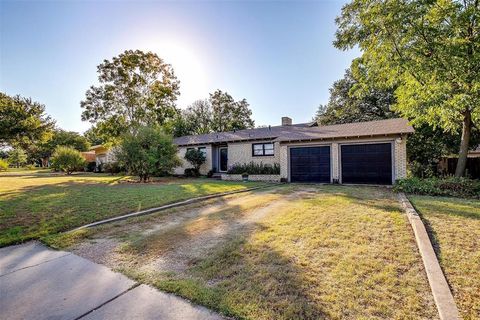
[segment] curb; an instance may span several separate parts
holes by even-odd
[[[265,185],[246,189],[227,192],[213,194],[189,199],[165,205],[127,214],[95,222],[78,227],[66,232],[68,233],[108,223],[113,222],[119,221],[127,219],[131,217],[135,217],[150,214],[169,209],[194,203],[214,198],[221,197],[234,194],[247,192],[255,190],[260,189],[271,187],[279,184],[273,184],[269,185]]]
[[[420,217],[404,193],[399,193],[398,197],[406,213],[414,233],[417,246],[421,255],[425,269],[434,299],[439,315],[441,320],[452,320],[461,319],[450,289],[439,263],[429,238],[425,227]]]

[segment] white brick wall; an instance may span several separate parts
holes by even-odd
[[[274,182],[280,182],[280,175],[249,175],[248,180],[251,181],[255,181]],[[227,181],[242,181],[243,179],[241,174],[222,174],[220,179]]]
[[[288,149],[287,145],[283,144],[281,145],[280,146],[280,174],[281,178],[286,179],[288,179],[288,175],[289,165],[288,161],[289,158],[288,153]]]
[[[398,179],[402,179],[407,177],[407,162],[406,141],[406,137],[402,137],[404,138],[398,138],[396,139],[394,144],[395,166],[395,175],[394,179],[396,180]]]
[[[228,143],[228,168],[235,164],[247,164],[253,161],[253,162],[258,164],[260,163],[273,165],[275,163],[280,163],[280,152],[279,150],[280,146],[278,142],[274,144],[274,156],[252,156],[252,144],[257,143],[268,143],[271,141],[254,141],[256,142],[233,143]]]

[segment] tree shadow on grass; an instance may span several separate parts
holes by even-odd
[[[254,232],[263,230],[267,227],[257,221],[263,219],[262,210],[271,210],[273,215],[276,209],[275,200],[258,206],[258,202],[250,208],[246,208],[222,198],[211,202],[207,206],[219,207],[206,215],[208,208],[197,205],[188,206],[178,210],[165,211],[161,215],[141,218],[122,223],[121,230],[116,229],[116,237],[123,238],[122,253],[128,255],[129,259],[123,259],[119,269],[137,280],[154,285],[159,289],[174,293],[227,315],[241,318],[288,319],[321,319],[326,317],[320,305],[308,296],[309,282],[302,278],[302,272],[290,258],[286,257],[267,244],[253,246],[246,241]],[[154,231],[144,230],[141,236],[136,230],[128,236],[128,226],[136,223],[149,227]],[[178,219],[178,223],[163,227],[172,219]],[[255,219],[245,212],[249,211],[251,215],[260,214]],[[97,237],[106,236],[100,232]],[[248,196],[240,199],[248,201]],[[161,229],[156,229],[154,225],[159,225]]]

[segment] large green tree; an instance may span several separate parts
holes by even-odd
[[[330,90],[330,97],[328,103],[320,106],[315,116],[315,120],[322,125],[378,120],[399,117],[391,108],[397,102],[394,93],[395,89],[378,86],[370,83],[368,89],[366,84],[361,83],[361,79],[365,76],[367,70],[355,60],[352,66],[352,70],[347,70],[343,78],[335,82]],[[437,165],[442,157],[458,152],[458,144],[460,137],[458,133],[443,132],[441,128],[434,128],[426,123],[415,125],[415,132],[407,141],[407,151],[411,172],[416,176],[424,177],[438,174]]]
[[[324,105],[320,105],[316,114],[315,119],[321,124],[334,124],[367,121],[386,119],[397,116],[390,108],[395,102],[394,90],[390,88],[386,88],[372,87],[367,90],[356,90],[357,86],[359,82],[350,69],[347,69],[343,78],[334,82],[330,90],[330,95],[328,103]]]
[[[23,149],[19,148],[16,148],[9,151],[8,156],[8,161],[9,163],[14,165],[18,168],[27,163],[27,155]]]
[[[222,92],[221,90],[216,90],[214,93],[210,94],[209,102],[210,102],[212,110],[211,130],[215,132],[229,131],[245,129],[254,127],[254,121],[251,117],[252,113],[245,98],[239,101],[235,101],[231,95],[226,92]]]
[[[251,117],[252,113],[245,98],[236,102],[230,94],[218,90],[211,94],[209,99],[201,100],[197,100],[185,109],[179,112],[176,117],[165,126],[168,132],[177,137],[185,135],[204,134],[212,132],[232,131],[249,128],[253,128],[254,122]]]
[[[45,140],[49,138],[55,123],[45,112],[45,105],[34,101],[30,98],[25,98],[18,95],[12,97],[0,92],[0,144],[8,144],[25,148],[30,144]]]
[[[440,127],[447,131],[454,132],[461,129],[461,141],[459,147],[459,158],[455,175],[459,176],[464,175],[472,128],[480,123],[480,29],[479,25],[480,7],[478,0],[453,1],[449,0],[428,1],[382,0],[353,0],[343,7],[341,15],[336,20],[338,27],[335,46],[344,50],[357,46],[361,49],[363,62],[369,70],[368,81],[396,88],[397,102],[393,109],[417,123],[427,123],[435,127]]]
[[[143,126],[138,128],[135,133],[128,133],[123,136],[121,141],[120,146],[117,150],[116,155],[117,159],[121,165],[127,168],[129,172],[140,177],[141,182],[147,182],[151,176],[169,174],[177,166],[181,163],[177,155],[177,148],[173,143],[171,136],[164,133],[157,127],[147,127]]]
[[[213,121],[212,106],[208,100],[197,100],[190,105],[183,113],[183,115],[192,131],[191,134],[204,134],[212,132],[212,119]]]
[[[171,66],[154,53],[128,50],[110,60],[106,60],[97,67],[99,85],[90,87],[86,94],[85,100],[81,102],[82,111],[82,120],[96,124],[99,131],[105,135],[113,139],[128,131],[142,125],[162,125],[170,119],[174,118],[178,111],[175,105],[176,100],[179,95],[179,83]]]
[[[90,148],[90,144],[85,137],[78,133],[73,131],[66,131],[57,127],[53,132],[52,137],[48,140],[42,143],[38,144],[34,144],[29,147],[27,151],[31,160],[36,162],[41,161],[41,166],[46,166],[55,149],[59,146],[69,147],[81,152],[86,151]]]

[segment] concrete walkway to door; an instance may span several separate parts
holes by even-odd
[[[181,298],[158,291],[148,286],[139,284],[118,273],[114,272],[108,268],[67,252],[52,250],[37,242],[30,242],[25,244],[7,247],[0,249],[0,313],[2,319],[160,319],[188,319],[219,320],[223,318],[205,308],[196,306]]]

